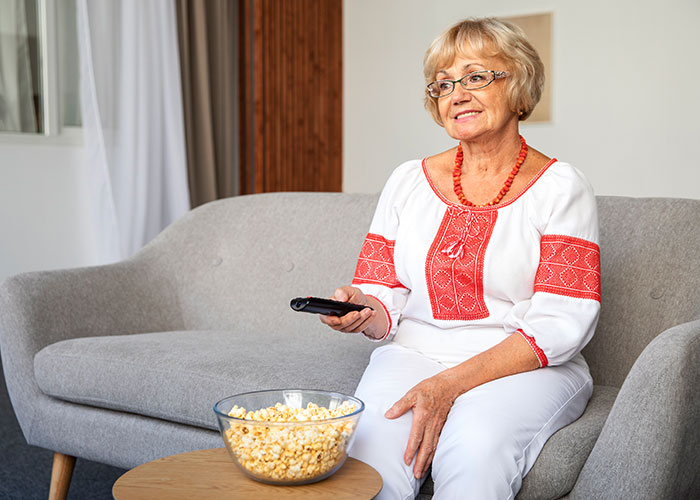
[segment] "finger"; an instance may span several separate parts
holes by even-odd
[[[338,331],[344,332],[346,333],[350,331],[348,329],[356,320],[353,315],[357,313],[353,312],[340,317],[332,315],[320,315],[321,321],[325,324]]]
[[[349,287],[341,287],[337,289],[336,289],[332,298],[332,299],[343,302],[347,302],[350,298],[350,294],[347,289]]]
[[[409,438],[404,456],[404,461],[406,465],[410,465],[417,453],[423,439],[424,426],[420,419],[417,419],[414,412],[414,418],[409,436]]]
[[[363,331],[368,325],[370,321],[373,312],[369,309],[364,309],[364,310],[356,312],[349,313],[342,318],[348,318],[351,322],[344,327],[342,331],[355,333]]]
[[[385,413],[385,417],[389,419],[397,418],[402,415],[406,413],[413,405],[412,400],[407,399],[408,394],[402,398],[398,401]]]
[[[368,308],[366,308],[360,311],[353,311],[341,317],[341,320],[343,320],[344,324],[343,328],[348,331],[359,332],[364,328],[363,326],[372,315],[373,311]]]
[[[418,479],[422,478],[427,470],[432,460],[437,444],[438,435],[433,430],[432,426],[428,425],[424,428],[423,438],[417,451],[416,458],[413,470],[414,476]]]
[[[325,324],[329,326],[331,326],[335,324],[335,322],[331,321],[329,316],[325,315],[319,315],[320,321]]]
[[[319,315],[320,321],[325,324],[331,327],[336,329],[341,326],[341,323],[340,318],[328,315]]]
[[[372,311],[367,309],[367,310],[361,312],[363,319],[361,324],[357,328],[356,332],[364,332],[371,325],[374,320],[376,316],[376,311]]]
[[[348,333],[353,333],[360,330],[357,328],[365,321],[361,313],[357,311],[351,312],[342,317],[345,321],[345,325],[341,331]]]
[[[348,322],[343,320],[343,319],[336,316],[326,315],[320,315],[321,322],[325,324],[331,328],[337,331],[341,331],[342,332],[347,333],[345,330]]]
[[[348,301],[359,304],[366,304],[367,302],[365,294],[358,288],[349,286],[350,287],[346,287],[344,291],[346,292],[348,297]]]
[[[436,450],[434,450],[430,455],[426,461],[425,464],[424,468],[422,472],[418,478],[420,479],[421,478],[425,476],[428,472],[432,463]]]

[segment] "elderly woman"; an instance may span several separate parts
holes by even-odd
[[[321,316],[323,322],[340,332],[361,332],[370,339],[391,341],[374,351],[356,393],[367,405],[350,455],[375,466],[385,482],[380,499],[414,499],[431,463],[435,499],[513,499],[549,436],[581,415],[592,393],[592,381],[581,351],[594,333],[600,306],[598,227],[595,200],[590,186],[579,170],[529,147],[519,134],[518,123],[529,116],[540,97],[544,81],[542,61],[519,28],[492,18],[459,22],[437,38],[425,54],[426,106],[436,122],[458,143],[454,149],[399,165],[385,185],[359,259],[352,285],[339,288],[333,298],[373,307],[339,317]]]

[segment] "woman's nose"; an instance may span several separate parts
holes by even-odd
[[[453,103],[467,102],[471,100],[473,96],[472,97],[472,92],[464,88],[460,83],[456,83],[453,91],[450,97]]]

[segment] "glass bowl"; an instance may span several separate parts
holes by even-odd
[[[283,389],[243,393],[225,398],[215,404],[214,409],[225,445],[234,462],[248,477],[265,483],[283,485],[306,484],[326,479],[340,468],[347,457],[347,450],[353,441],[356,428],[365,406],[361,400],[344,394],[319,390]],[[287,420],[292,413],[301,413],[300,409],[308,409],[310,402],[312,407],[305,412],[315,414],[295,417],[301,420],[281,421],[267,421],[262,418]],[[325,418],[323,408],[346,415]],[[322,408],[314,410],[314,404]],[[267,413],[258,410],[267,409]]]

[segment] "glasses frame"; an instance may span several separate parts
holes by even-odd
[[[470,91],[483,89],[498,79],[505,78],[510,74],[506,71],[484,70],[480,70],[478,71],[470,72],[457,80],[441,79],[432,82],[426,86],[426,92],[430,98],[438,99],[449,96],[454,92],[457,82],[466,90]],[[468,88],[464,82],[469,77],[475,74],[479,74],[482,73],[489,73],[492,75],[492,79],[483,85],[475,88]],[[436,97],[431,94],[430,87],[437,83],[449,83],[452,85],[452,89],[448,93]]]

